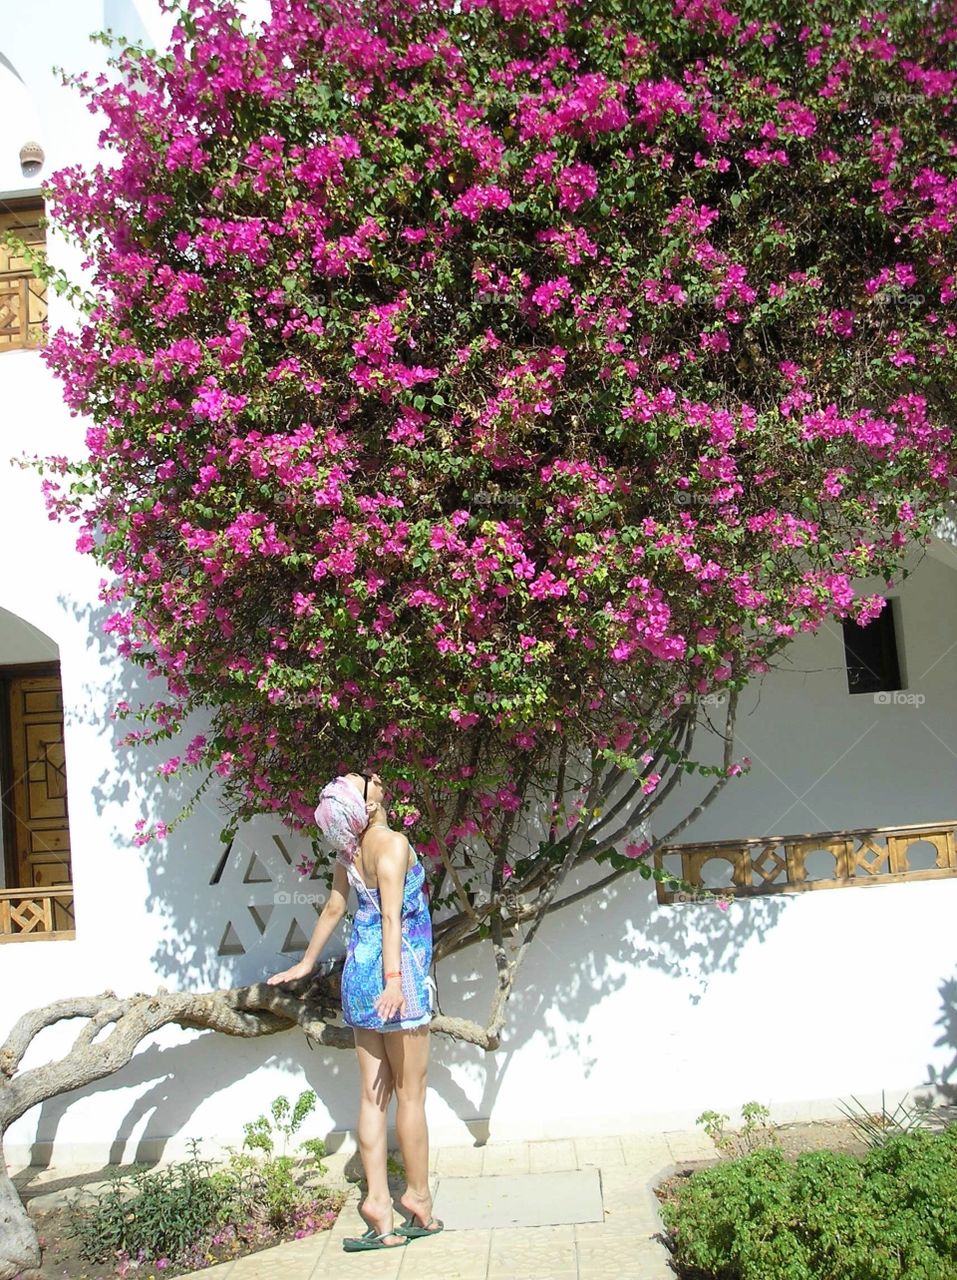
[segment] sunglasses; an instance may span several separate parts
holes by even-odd
[[[364,803],[367,799],[368,785],[371,780],[373,780],[374,775],[364,773],[359,770],[358,775],[364,779],[363,796]]]

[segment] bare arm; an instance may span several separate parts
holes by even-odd
[[[335,865],[331,891],[314,928],[312,936],[301,961],[287,969],[268,978],[266,983],[273,985],[307,976],[312,972],[324,947],[341,920],[348,902],[349,884],[345,867],[337,861]]]
[[[400,833],[393,833],[383,845],[376,862],[376,872],[382,921],[383,949],[383,974],[401,971],[401,914],[408,857],[408,839]]]

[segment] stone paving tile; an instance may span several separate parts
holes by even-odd
[[[571,1138],[533,1142],[529,1144],[530,1173],[570,1171],[579,1168],[574,1142]]]
[[[589,1165],[600,1165],[603,1169],[624,1165],[624,1157],[620,1140],[617,1136],[600,1135],[595,1137],[574,1139],[575,1146],[580,1168]]]
[[[363,1278],[370,1277],[374,1280],[395,1280],[399,1273],[405,1252],[416,1242],[357,1254],[344,1252],[343,1241],[346,1237],[363,1235],[366,1227],[356,1210],[358,1196],[354,1195],[346,1203],[331,1231],[327,1233],[328,1239],[325,1250],[317,1260],[306,1280],[355,1280],[360,1266]],[[275,1280],[285,1280],[285,1273],[277,1273]],[[254,1280],[260,1280],[258,1273]]]
[[[583,1223],[575,1224],[576,1244],[581,1245],[599,1244],[613,1237],[616,1238],[621,1235],[635,1236],[635,1227],[633,1221],[628,1214],[620,1212],[606,1215],[605,1223]]]
[[[644,1186],[647,1180],[647,1176],[644,1170],[631,1165],[624,1165],[619,1166],[609,1165],[600,1165],[600,1175],[603,1191],[615,1192]]]
[[[632,1221],[636,1229],[650,1233],[658,1229],[659,1224],[653,1199],[647,1185],[647,1173],[643,1173],[632,1166],[625,1169],[601,1169],[602,1200],[606,1215],[606,1223],[626,1217]]]
[[[671,1150],[665,1138],[657,1134],[636,1134],[634,1135],[622,1135],[620,1140],[626,1165],[638,1165],[645,1169],[659,1163],[662,1168],[673,1162]]]
[[[616,1280],[660,1280],[657,1276],[649,1272],[647,1265],[639,1263],[632,1264],[634,1260],[626,1259],[624,1261],[616,1259],[611,1263],[595,1269],[577,1270],[577,1280],[611,1280],[612,1276]],[[667,1279],[674,1280],[674,1275]]]
[[[501,1270],[490,1267],[487,1273],[489,1280],[529,1280],[529,1277],[533,1277],[537,1280],[578,1280],[578,1271],[573,1259],[570,1263],[571,1269],[558,1270],[555,1266],[547,1270],[517,1271],[506,1269]]]
[[[502,1227],[494,1228],[491,1233],[491,1256],[505,1253],[517,1247],[524,1247],[528,1245],[569,1248],[575,1244],[575,1224],[561,1224],[559,1225],[528,1227]]]
[[[407,1280],[414,1276],[416,1280],[484,1280],[487,1274],[491,1229],[463,1232],[443,1232],[436,1236],[412,1241],[409,1247],[411,1251],[404,1261],[400,1270],[400,1280]]]
[[[549,1277],[566,1272],[574,1275],[577,1270],[574,1251],[574,1229],[572,1225],[525,1228],[497,1228],[493,1230],[488,1265],[488,1280],[503,1280],[506,1275]]]
[[[341,1250],[320,1259],[311,1275],[309,1280],[356,1280],[357,1275],[374,1280],[398,1280],[403,1255],[414,1247],[415,1241],[409,1244],[360,1254],[347,1253]],[[278,1280],[282,1273],[277,1273]]]
[[[579,1276],[584,1280],[597,1280],[601,1277],[641,1276],[641,1280],[663,1280],[674,1275],[668,1266],[664,1252],[657,1242],[639,1237],[620,1236],[614,1241],[610,1240],[600,1245],[579,1245],[577,1251]]]
[[[718,1153],[712,1141],[704,1133],[686,1132],[668,1133],[663,1135],[673,1155],[676,1162],[683,1161],[714,1159]]]
[[[309,1280],[327,1251],[332,1231],[326,1231],[295,1241],[239,1258],[228,1264],[232,1280]]]
[[[481,1171],[483,1175],[530,1173],[530,1161],[529,1142],[509,1143],[487,1145],[484,1149],[484,1156]]]
[[[414,1276],[416,1280],[487,1280],[489,1273],[487,1256],[481,1252],[443,1258],[431,1255],[426,1259],[424,1252],[416,1254],[415,1259],[410,1255],[398,1273],[398,1280],[407,1280]],[[321,1280],[318,1276],[314,1280]]]
[[[485,1151],[484,1147],[468,1146],[454,1146],[439,1149],[436,1153],[435,1173],[439,1176],[472,1176],[481,1174]]]
[[[634,1205],[607,1211],[606,1220],[604,1225],[606,1234],[613,1233],[618,1234],[630,1232],[640,1237],[652,1237],[660,1228],[660,1223],[650,1206]]]
[[[674,1273],[658,1271],[655,1263],[644,1258],[623,1251],[619,1256],[605,1260],[595,1267],[579,1265],[577,1276],[578,1280],[675,1280]]]
[[[588,1168],[540,1173],[507,1173],[485,1174],[474,1177],[444,1177],[439,1180],[435,1198],[435,1211],[450,1230],[463,1231],[479,1228],[533,1228],[572,1224],[577,1221],[603,1221],[599,1167],[592,1166]]]

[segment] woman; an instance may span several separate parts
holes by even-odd
[[[432,954],[431,920],[423,891],[424,870],[404,834],[389,829],[382,782],[378,773],[349,773],[333,780],[321,792],[315,821],[337,853],[332,888],[300,964],[268,978],[269,985],[309,976],[346,909],[350,883],[360,899],[341,977],[343,1020],[353,1028],[361,1079],[358,1141],[368,1192],[358,1211],[370,1229],[361,1237],[344,1240],[346,1251],[402,1247],[412,1238],[439,1233],[444,1224],[432,1216],[428,1177],[428,1135],[424,1108],[434,985],[429,973]],[[405,1223],[393,1232],[393,1207],[387,1179],[387,1117],[393,1087],[397,1094],[396,1129],[408,1181],[399,1201],[405,1213]]]

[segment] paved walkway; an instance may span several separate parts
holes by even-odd
[[[333,1229],[194,1273],[215,1280],[406,1280],[578,1280],[674,1280],[667,1249],[653,1237],[661,1228],[651,1187],[677,1165],[715,1159],[716,1149],[700,1131],[581,1138],[440,1148],[431,1153],[431,1185],[437,1215],[442,1217],[442,1181],[465,1177],[544,1173],[598,1167],[605,1221],[551,1226],[445,1230],[435,1237],[415,1239],[405,1246],[357,1254],[343,1252],[343,1237],[361,1235],[366,1228],[357,1211],[360,1189],[344,1180],[347,1161],[353,1169],[357,1158],[352,1151],[327,1157],[327,1185],[347,1188],[347,1200]]]
[[[668,1169],[681,1162],[713,1159],[716,1153],[710,1139],[699,1133],[634,1135],[440,1148],[433,1153],[431,1184],[437,1212],[441,1217],[442,1182],[455,1177],[551,1172],[599,1167],[605,1222],[533,1227],[500,1227],[477,1230],[447,1230],[432,1239],[417,1239],[395,1249],[355,1255],[342,1251],[343,1237],[362,1234],[366,1227],[356,1211],[361,1192],[353,1186],[333,1230],[207,1270],[210,1280],[352,1280],[359,1276],[387,1280],[597,1280],[674,1280],[666,1249],[652,1237],[661,1229],[650,1187]]]

